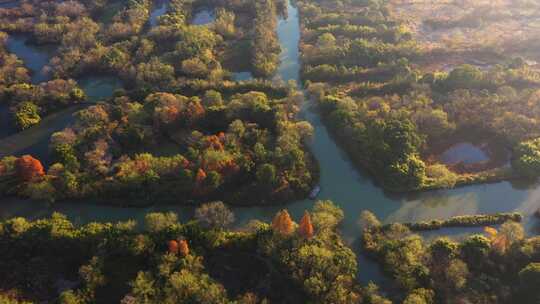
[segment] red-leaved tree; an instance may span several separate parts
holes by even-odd
[[[44,169],[40,161],[29,155],[25,155],[15,160],[15,165],[17,176],[24,181],[30,181],[41,177],[45,175]]]
[[[177,254],[179,251],[179,245],[177,241],[175,240],[170,240],[168,243],[168,249],[170,253]]]

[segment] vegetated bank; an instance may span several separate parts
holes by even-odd
[[[344,2],[342,6],[336,6],[330,1],[299,2],[302,26],[302,77],[326,124],[353,160],[371,173],[385,189],[400,192],[453,187],[457,185],[497,181],[535,175],[538,160],[536,156],[539,118],[537,107],[540,74],[522,59],[504,55],[499,64],[487,69],[466,65],[453,67],[449,72],[429,70],[418,60],[432,51],[414,39],[406,25],[389,13],[387,1]],[[430,155],[435,146],[451,146],[460,142],[489,143],[487,149],[495,151],[512,151],[512,167],[505,161],[459,166],[446,166]],[[458,135],[469,134],[468,130],[475,130],[473,138]]]
[[[344,245],[335,230],[344,213],[329,202],[319,203],[296,224],[285,210],[278,213],[272,223],[254,222],[241,231],[230,231],[225,228],[233,220],[233,216],[222,203],[213,203],[202,206],[196,213],[196,220],[180,224],[173,213],[151,213],[146,216],[143,229],[136,229],[133,221],[114,223],[92,223],[77,228],[61,214],[54,214],[51,218],[30,222],[20,217],[0,223],[0,269],[4,275],[0,279],[0,300],[12,303],[25,303],[31,301],[63,303],[169,303],[303,303],[307,302],[355,304],[372,297],[381,298],[374,287],[362,288],[355,280],[357,268],[355,256],[351,249]]]
[[[47,168],[35,157],[6,157],[1,162],[2,194],[49,200],[89,198],[121,205],[146,205],[155,201],[189,205],[219,198],[239,205],[280,203],[305,197],[317,179],[317,164],[307,150],[305,143],[312,133],[312,126],[296,117],[302,101],[302,94],[287,85],[263,80],[234,82],[230,72],[222,67],[226,50],[247,39],[252,42],[249,51],[266,57],[252,60],[254,74],[269,77],[277,68],[280,49],[275,38],[278,12],[287,8],[281,1],[220,2],[172,0],[152,28],[146,26],[153,1],[139,0],[127,2],[107,23],[97,17],[112,3],[73,2],[69,5],[31,1],[26,5],[5,10],[0,17],[0,29],[10,32],[22,32],[32,36],[35,43],[47,43],[60,46],[48,65],[55,85],[65,78],[83,76],[88,74],[113,75],[123,80],[126,90],[117,91],[112,97],[78,112],[73,125],[52,135],[50,146],[52,165]],[[200,6],[208,6],[216,11],[216,21],[207,25],[190,25],[193,10]],[[49,83],[36,85],[6,84],[7,97],[18,106],[23,98],[12,98],[15,93],[24,97]],[[35,112],[39,98],[26,103],[32,110],[25,121],[35,125],[39,120]],[[40,18],[38,12],[63,18]],[[70,101],[69,94],[62,93]]]
[[[255,221],[237,232],[226,229],[234,220],[234,215],[220,202],[206,203],[196,210],[194,220],[180,224],[175,213],[151,213],[146,215],[143,227],[132,221],[113,223],[90,223],[77,228],[61,214],[53,214],[51,218],[30,222],[21,217],[0,222],[0,270],[7,275],[0,278],[1,300],[22,303],[26,301],[42,301],[62,303],[130,303],[142,301],[149,303],[177,302],[208,303],[367,303],[371,304],[412,303],[453,303],[458,300],[495,303],[535,303],[540,295],[536,289],[540,270],[540,240],[538,236],[526,238],[520,224],[512,221],[506,222],[498,229],[486,228],[486,235],[472,235],[459,242],[445,238],[440,238],[428,243],[401,224],[381,225],[373,214],[364,211],[361,218],[363,250],[378,261],[393,280],[383,297],[373,282],[362,288],[356,281],[357,261],[351,249],[344,245],[336,230],[344,215],[331,201],[320,201],[296,223],[285,209],[277,213],[271,224]]]
[[[482,214],[470,215],[466,215],[450,217],[450,218],[442,220],[436,219],[425,221],[410,223],[401,223],[412,231],[418,231],[435,230],[452,227],[473,227],[493,225],[498,225],[510,221],[517,222],[521,222],[523,217],[520,213],[516,212],[511,213]],[[383,228],[389,228],[387,226]]]
[[[371,212],[364,212],[361,217],[363,230],[361,236],[362,250],[381,264],[385,272],[395,280],[392,293],[400,303],[455,303],[461,301],[476,303],[537,303],[540,298],[540,294],[536,287],[540,273],[540,238],[536,235],[526,239],[522,225],[513,221],[504,222],[498,229],[487,227],[484,235],[478,234],[469,235],[465,239],[458,241],[443,237],[427,242],[404,225],[396,223],[383,226]]]

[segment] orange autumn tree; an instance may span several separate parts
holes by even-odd
[[[202,182],[206,179],[207,175],[205,171],[202,169],[198,169],[195,180],[198,185],[202,184]]]
[[[207,176],[206,172],[201,168],[199,168],[195,177],[195,185],[193,189],[193,194],[198,195],[206,194],[205,193],[206,191],[206,187],[204,187],[204,181],[206,180]]]
[[[221,151],[225,149],[224,148],[222,141],[222,137],[220,137],[221,135],[212,135],[204,138],[204,143],[203,143],[206,148],[210,148],[211,147],[212,149]]]
[[[179,251],[179,245],[177,241],[175,240],[170,240],[168,243],[168,249],[170,253],[177,254]]]
[[[178,244],[178,251],[181,255],[185,257],[186,256],[189,254],[189,247],[187,242],[184,238],[183,240],[180,240]]]
[[[205,110],[203,106],[201,104],[199,100],[192,99],[185,107],[185,108],[181,114],[180,118],[189,126],[193,125],[200,119],[205,115]]]
[[[305,211],[305,212],[299,224],[298,233],[302,238],[308,239],[312,238],[314,234],[314,229],[312,224],[310,215],[308,211]]]
[[[493,247],[494,248],[501,253],[505,253],[514,243],[523,240],[525,235],[523,228],[523,226],[516,222],[512,221],[508,221],[503,223],[498,230],[494,228],[489,227],[485,227],[484,230],[487,233]]]
[[[29,155],[25,155],[15,160],[15,166],[18,177],[25,181],[30,181],[36,178],[42,177],[45,174],[44,169],[40,161],[36,159]]]
[[[283,235],[291,235],[294,231],[294,223],[291,218],[287,210],[281,210],[281,211],[277,213],[272,222],[272,227],[273,231],[279,233]]]
[[[488,239],[491,241],[491,245],[498,250],[498,251],[503,252],[506,250],[507,246],[507,240],[504,235],[499,234],[497,230],[495,228],[489,227],[484,227],[484,232],[488,235]]]

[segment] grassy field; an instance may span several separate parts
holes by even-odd
[[[391,13],[397,18],[405,22],[415,37],[427,51],[445,50],[446,55],[432,59],[439,69],[450,68],[447,66],[465,63],[481,66],[490,65],[492,52],[508,56],[520,56],[527,60],[530,65],[537,66],[540,61],[540,53],[537,49],[540,45],[540,3],[536,1],[516,0],[500,0],[496,1],[478,0],[456,0],[444,1],[422,0],[391,0]],[[448,53],[455,53],[457,56],[448,56]]]

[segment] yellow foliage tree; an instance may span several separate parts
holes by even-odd
[[[308,239],[312,238],[314,234],[314,229],[312,224],[310,215],[308,211],[305,211],[305,212],[299,224],[298,232],[300,236],[305,238]]]
[[[489,227],[484,227],[484,233],[485,231],[488,235],[488,239],[489,238],[491,239],[496,237],[497,235],[497,230],[495,228]]]
[[[508,246],[508,242],[506,237],[504,236],[506,235],[499,234],[497,230],[495,228],[489,227],[485,227],[484,230],[487,234],[491,242],[491,245],[496,249],[501,252],[505,252]]]
[[[272,227],[274,232],[277,232],[283,235],[291,235],[294,231],[294,223],[291,218],[287,210],[283,210],[279,212],[278,212],[274,218],[272,223]]]

